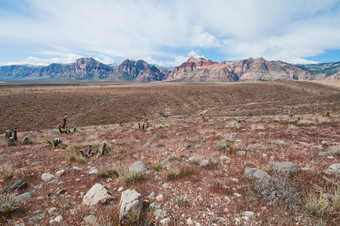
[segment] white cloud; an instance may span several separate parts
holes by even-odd
[[[262,56],[270,60],[298,59],[319,54],[328,49],[340,49],[340,12],[338,0],[224,0],[213,0],[208,2],[203,0],[174,1],[138,0],[71,0],[46,1],[36,0],[27,0],[20,4],[20,13],[0,11],[0,43],[15,42],[25,45],[38,45],[50,51],[57,51],[69,54],[82,55],[78,53],[90,53],[107,63],[111,63],[116,58],[146,59],[151,56],[151,61],[166,64],[172,64],[185,61],[184,57],[177,53],[168,54],[166,49],[197,49],[213,51],[220,54],[225,54],[226,58],[257,57]],[[73,56],[60,56],[52,52],[44,54],[23,60],[23,62],[47,63],[53,60],[68,62]],[[163,60],[170,57],[170,61]]]

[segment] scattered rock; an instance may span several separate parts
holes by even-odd
[[[268,173],[263,170],[257,168],[253,168],[247,167],[245,169],[245,173],[246,177],[251,178],[258,180],[267,180],[271,178],[271,177]]]
[[[79,171],[83,171],[83,168],[75,166],[73,166],[72,169],[75,170]]]
[[[30,220],[27,221],[32,222],[36,222],[41,221],[45,218],[45,214],[44,213],[40,213],[40,214],[35,215],[28,219]]]
[[[41,177],[42,180],[47,182],[48,181],[49,181],[55,178],[55,176],[51,174],[47,173],[43,173]]]
[[[49,207],[48,213],[51,215],[55,215],[57,211],[57,208],[53,207],[51,207],[50,209]]]
[[[129,213],[131,210],[141,211],[143,204],[143,199],[141,195],[141,194],[134,190],[130,189],[123,191],[122,193],[120,203],[120,210],[119,221],[122,222]]]
[[[186,224],[189,225],[193,225],[194,224],[191,218],[189,218],[186,220]]]
[[[167,212],[159,208],[160,209],[155,210],[154,213],[153,213],[156,218],[157,219],[158,219],[163,216],[165,216]]]
[[[150,204],[149,207],[151,209],[161,209],[161,205],[156,203],[157,202],[154,202]]]
[[[156,199],[158,201],[162,201],[163,199],[163,195],[161,194],[157,196]]]
[[[326,171],[326,174],[335,174],[340,175],[340,163],[338,163],[330,165]]]
[[[249,144],[246,148],[248,151],[251,150],[257,149],[262,150],[266,150],[266,147],[264,145],[260,144]]]
[[[340,144],[337,145],[330,146],[327,148],[327,152],[331,153],[332,154],[337,154],[335,153],[340,154]]]
[[[237,153],[235,154],[242,156],[246,155],[246,151],[237,151]]]
[[[249,217],[253,216],[255,213],[251,211],[244,211],[243,214],[244,216]]]
[[[83,216],[83,221],[87,224],[92,225],[90,226],[94,225],[97,225],[97,219],[95,215],[91,214],[89,215],[88,215],[84,217]]]
[[[147,198],[150,199],[156,198],[155,197],[155,192],[151,192]]]
[[[59,216],[57,216],[53,219],[49,221],[50,224],[59,223],[63,220],[63,218],[60,214]]]
[[[119,187],[117,191],[119,192],[123,191],[124,188],[123,187]]]
[[[16,180],[12,181],[4,187],[1,191],[1,193],[5,193],[10,191],[19,190],[26,188],[27,188],[28,185],[27,182],[25,182],[21,180]]]
[[[95,205],[99,203],[104,203],[112,198],[111,193],[102,185],[98,183],[97,183],[89,190],[83,198],[83,204],[86,205],[90,206]]]
[[[97,174],[98,173],[98,169],[95,167],[91,167],[88,172],[88,174],[92,175],[93,174]]]
[[[162,184],[162,187],[166,189],[167,189],[171,186],[170,185],[169,183],[166,183]]]
[[[285,144],[286,146],[285,141],[281,140],[273,140],[271,143],[271,144],[279,146],[285,146]]]
[[[230,158],[229,158],[226,156],[222,155],[220,158],[220,162],[221,161],[226,164],[229,164],[231,162]]]
[[[209,165],[209,160],[204,159],[202,160],[201,160],[199,164],[200,166],[201,167],[205,168],[206,167]]]
[[[330,153],[326,152],[319,152],[318,155],[322,157],[326,157],[330,155]]]
[[[292,162],[269,162],[269,164],[267,166],[267,171],[285,172],[288,173],[295,173],[299,172],[299,169],[297,165],[296,165]]]
[[[200,163],[201,159],[197,157],[190,157],[189,160],[191,163],[198,164]]]
[[[164,224],[168,224],[172,221],[171,220],[170,218],[165,218],[159,221],[161,222],[159,223]]]
[[[32,196],[30,192],[26,192],[24,193],[14,197],[14,200],[18,202],[24,202],[31,198]]]
[[[132,172],[139,173],[143,173],[147,171],[148,170],[145,164],[146,163],[144,163],[141,161],[138,161],[134,162],[131,166],[130,164],[129,171]]]
[[[61,176],[65,174],[66,170],[62,169],[56,172],[56,176],[60,177]]]

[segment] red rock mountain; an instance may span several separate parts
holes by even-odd
[[[195,82],[208,81],[222,81],[226,82],[239,81],[268,81],[291,80],[307,80],[322,79],[327,78],[325,74],[309,71],[290,64],[279,61],[267,61],[262,58],[250,58],[236,62],[218,63],[201,58],[195,59],[189,57],[189,60],[173,70],[169,75],[167,79],[169,81],[191,81]]]

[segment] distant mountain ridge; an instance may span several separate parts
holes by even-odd
[[[226,82],[249,81],[269,81],[292,80],[309,80],[332,79],[339,79],[340,67],[340,62],[305,65],[295,65],[279,61],[268,61],[262,58],[250,58],[234,62],[228,61],[220,63],[209,60],[201,57],[197,58],[190,57],[187,61],[169,71],[168,68],[150,64],[143,60],[136,61],[127,59],[119,65],[113,64],[104,64],[90,57],[91,58],[81,58],[70,64],[60,64],[54,63],[47,66],[16,65],[4,66],[0,66],[0,80],[84,80],[95,81],[99,80],[116,81],[150,82],[155,81],[178,81],[201,82]]]

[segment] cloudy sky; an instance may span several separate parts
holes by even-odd
[[[143,59],[151,63],[171,66],[180,64],[190,56],[203,56],[215,61],[236,60],[252,57],[263,57],[268,60],[280,60],[292,63],[304,63],[340,61],[340,0],[181,0],[44,0],[0,0],[0,64],[31,64],[70,63],[81,57],[93,57],[105,63],[119,63],[127,58],[136,60]]]

